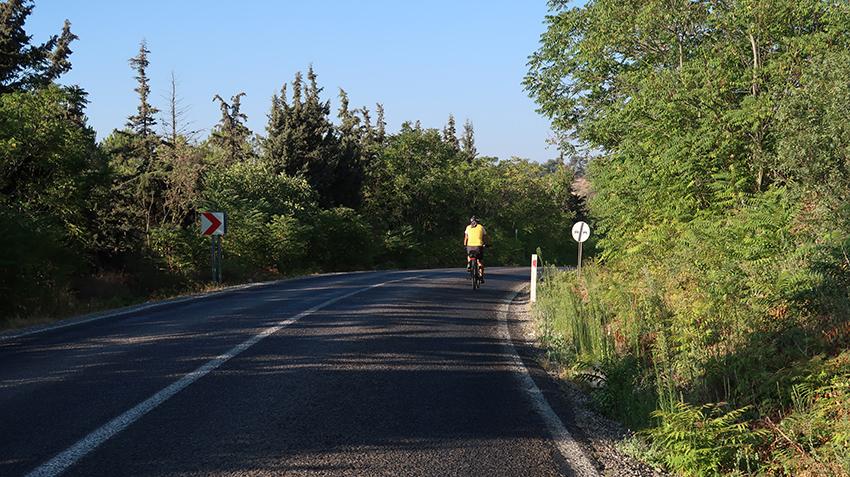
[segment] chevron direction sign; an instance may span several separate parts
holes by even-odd
[[[201,229],[202,235],[223,235],[226,229],[225,220],[225,212],[210,212],[201,214]]]

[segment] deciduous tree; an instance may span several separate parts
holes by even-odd
[[[769,161],[775,148],[775,94],[797,83],[800,74],[819,56],[832,49],[847,49],[850,15],[840,6],[815,0],[792,2],[786,0],[717,2],[705,1],[672,3],[661,0],[622,2],[599,0],[580,8],[567,9],[562,2],[552,1],[547,31],[541,38],[542,47],[532,56],[525,86],[564,138],[604,150],[591,166],[596,190],[596,211],[609,238],[628,237],[631,232],[666,221],[687,221],[700,214],[726,214],[736,203],[723,200],[715,194],[735,187],[742,193],[755,193],[783,180]]]

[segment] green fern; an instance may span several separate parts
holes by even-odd
[[[714,404],[706,404],[697,408],[682,402],[676,402],[672,409],[655,411],[651,414],[659,421],[659,425],[644,432],[652,438],[656,444],[667,450],[665,459],[670,468],[687,476],[711,476],[720,475],[723,471],[739,467],[742,463],[751,465],[755,460],[754,444],[758,441],[762,433],[750,431],[747,425],[740,421],[741,415],[747,411],[747,407],[722,413],[724,403]]]

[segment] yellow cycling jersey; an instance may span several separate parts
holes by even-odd
[[[465,233],[468,238],[467,242],[467,246],[483,246],[484,242],[483,238],[486,233],[482,225],[479,224],[474,227],[470,226],[467,226]]]

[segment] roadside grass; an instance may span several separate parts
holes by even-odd
[[[218,288],[216,284],[187,280],[178,282],[173,279],[163,279],[152,274],[147,281],[141,281],[136,277],[131,279],[129,275],[119,272],[101,272],[94,275],[83,277],[77,277],[64,286],[48,290],[25,303],[27,314],[12,314],[5,316],[0,321],[0,332],[11,331],[39,325],[47,324],[69,318],[143,303],[212,290]]]
[[[628,273],[591,262],[583,267],[581,277],[546,266],[533,310],[541,343],[564,375],[593,397],[600,411],[636,432],[635,437],[621,444],[623,451],[652,465],[686,476],[784,476],[850,476],[850,325],[842,313],[814,313],[811,307],[798,307],[792,299],[769,303],[741,298],[733,293],[720,294],[706,276],[687,276],[695,271],[685,268]]]

